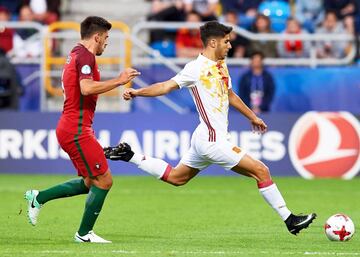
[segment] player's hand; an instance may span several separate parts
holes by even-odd
[[[126,88],[123,93],[123,96],[124,100],[130,100],[137,96],[137,90],[133,88]]]
[[[250,121],[252,125],[253,132],[263,133],[267,131],[267,126],[263,120],[258,117],[257,117],[252,120],[250,120]]]
[[[122,72],[121,72],[118,78],[119,78],[119,84],[123,85],[127,83],[133,79],[141,74],[141,73],[136,70],[132,68],[127,68]]]

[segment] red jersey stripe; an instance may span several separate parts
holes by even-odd
[[[207,115],[201,99],[197,89],[198,88],[195,87],[191,88],[195,98],[196,104],[198,108],[199,112],[201,116],[208,128],[209,132],[209,141],[211,142],[215,142],[216,140],[216,133],[214,129],[211,125]]]

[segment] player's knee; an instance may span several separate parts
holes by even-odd
[[[261,162],[260,162],[256,165],[255,170],[256,176],[259,181],[266,181],[270,179],[270,173],[269,169],[266,165]]]
[[[113,183],[113,181],[112,177],[108,177],[103,179],[102,180],[100,183],[101,188],[108,190],[112,187]]]
[[[188,179],[184,178],[170,178],[166,181],[169,183],[177,187],[185,185],[188,181]]]

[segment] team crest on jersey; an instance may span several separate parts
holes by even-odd
[[[101,165],[98,163],[96,163],[95,166],[96,169],[100,169]]]
[[[81,73],[87,75],[91,73],[91,69],[89,65],[84,65],[83,67],[82,65],[81,72]]]

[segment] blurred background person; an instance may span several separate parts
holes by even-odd
[[[13,44],[14,30],[10,28],[1,28],[0,26],[0,50],[1,50],[6,53],[10,51],[13,47]],[[0,22],[6,22],[10,21],[10,13],[8,9],[6,7],[0,6]]]
[[[251,25],[253,24],[254,20],[258,13],[258,8],[262,0],[250,0],[252,1],[246,0],[221,0],[222,7],[224,12],[232,11],[236,11],[239,18],[240,24],[238,25],[246,29],[250,29]]]
[[[9,11],[10,15],[10,20],[17,20],[21,6],[24,4],[23,1],[24,0],[0,0],[0,6],[4,7]]]
[[[176,40],[176,56],[179,57],[193,57],[198,56],[202,49],[203,49],[203,45],[200,36],[200,32],[198,28],[189,29],[183,28],[184,29],[180,29],[177,31]],[[194,11],[192,11],[187,14],[186,19],[187,22],[201,22],[201,18],[199,14]]]
[[[219,2],[218,0],[183,0],[185,5],[185,11],[188,13],[192,11],[195,11],[199,13],[201,17],[202,21],[206,21],[217,20],[217,13],[219,5],[218,6]]]
[[[324,5],[325,11],[326,13],[330,12],[334,12],[336,16],[339,21],[343,22],[344,26],[348,33],[353,34],[354,34],[355,30],[354,25],[354,17],[356,13],[356,6],[357,8],[356,1],[358,0],[324,0]]]
[[[14,66],[8,59],[5,55],[5,52],[0,48],[0,109],[4,109],[19,110],[19,97],[24,93],[23,89],[19,75],[16,70]]]
[[[295,3],[295,18],[299,21],[303,28],[305,28],[308,32],[313,33],[319,25],[320,25],[324,18],[324,13],[323,0],[296,0]]]
[[[232,47],[229,51],[227,56],[229,57],[242,58],[246,56],[246,50],[249,45],[249,40],[233,31],[232,31],[230,35],[230,42]],[[239,24],[238,20],[238,16],[236,12],[230,10],[225,13],[224,17],[226,22],[232,25],[238,26]]]
[[[280,57],[285,58],[294,58],[309,57],[309,53],[311,46],[311,45],[310,41],[292,40],[287,40],[283,41],[279,41],[277,45],[278,47],[278,52]],[[287,35],[306,34],[308,32],[306,30],[302,29],[298,21],[294,18],[289,18],[287,22],[286,28],[283,34]]]
[[[147,16],[147,20],[152,21],[160,21],[180,22],[185,21],[186,14],[184,8],[184,4],[182,0],[152,0],[151,3],[151,13]],[[161,44],[161,41],[167,40],[171,41],[175,39],[176,32],[175,31],[160,29],[154,29],[150,31],[150,43]]]
[[[24,0],[24,4],[29,6],[31,9],[33,13],[33,19],[36,21],[40,22],[40,23],[48,25],[60,19],[60,10],[61,0]]]
[[[42,47],[41,46],[42,42],[37,36],[37,30],[29,28],[25,28],[21,29],[17,29],[14,38],[14,46],[11,55],[19,58],[36,57],[40,56]],[[19,21],[26,22],[35,22],[34,15],[29,5],[25,5],[21,7],[19,15]]]
[[[316,45],[317,56],[320,58],[341,58],[345,56],[347,49],[351,45],[347,42],[343,41],[318,41]],[[325,14],[325,18],[323,22],[321,27],[316,30],[316,33],[321,34],[345,34],[347,33],[342,23],[338,21],[337,17],[335,13],[330,11]]]
[[[267,59],[268,57],[273,58],[278,56],[277,49],[277,45],[276,41],[270,41],[266,40],[266,41],[255,40],[250,42],[250,51],[253,52],[262,52]],[[253,25],[252,32],[257,33],[274,33],[271,29],[271,22],[269,18],[270,17],[264,16],[266,15],[258,14],[256,18]]]
[[[264,57],[263,53],[259,51],[260,52],[253,52],[250,57],[250,69],[241,76],[239,84],[239,95],[246,105],[253,110],[257,114],[264,112],[269,112],[270,108],[275,92],[275,84],[272,76],[264,67],[263,61]]]

